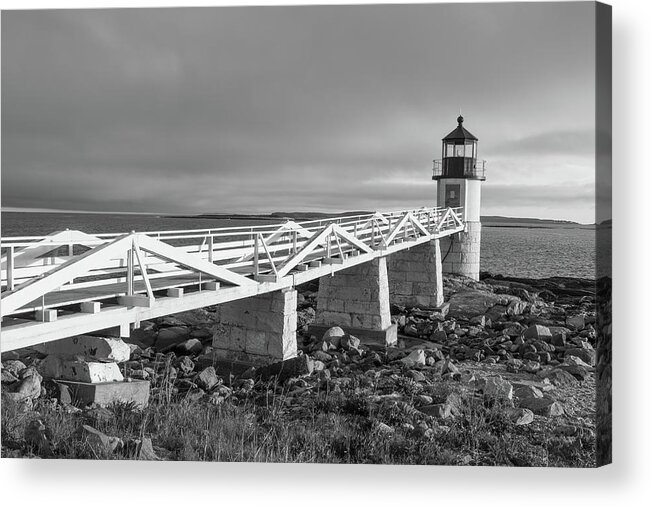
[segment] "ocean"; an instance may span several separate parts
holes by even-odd
[[[594,279],[596,258],[595,251],[595,228],[583,226],[536,227],[484,226],[482,232],[481,259],[481,271],[508,276],[531,278],[540,278],[558,276]],[[1,212],[1,233],[3,237],[45,235],[68,228],[90,233],[128,232],[132,230],[139,232],[168,230],[197,229],[265,224],[273,223],[268,220],[180,217],[171,217],[151,215]]]

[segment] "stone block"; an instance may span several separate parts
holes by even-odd
[[[248,329],[246,332],[246,342],[245,351],[248,353],[263,355],[267,353],[267,335],[265,332],[256,330]]]
[[[43,377],[92,383],[120,381],[124,380],[122,373],[116,363],[105,363],[63,359],[53,355],[49,355],[39,364],[39,371]]]
[[[62,358],[71,358],[77,356],[81,356],[85,359],[105,360],[117,362],[121,362],[128,361],[130,356],[130,348],[122,339],[81,335],[33,346],[36,350],[44,354],[60,356]]]
[[[133,403],[137,408],[142,408],[147,407],[150,393],[150,385],[149,381],[141,380],[134,380],[123,382],[113,382],[91,383],[68,381],[64,380],[59,382],[67,386],[74,402],[82,406],[94,403],[105,408],[115,402]]]

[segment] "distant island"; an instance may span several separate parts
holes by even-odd
[[[356,215],[372,214],[374,211],[348,211],[336,213],[302,211],[304,212],[289,212],[281,211],[263,214],[229,213],[208,213],[197,215],[184,215],[182,216],[174,215],[173,218],[195,218],[218,219],[245,220],[266,220],[275,221],[284,220],[305,221]],[[592,228],[595,224],[581,224],[577,222],[565,220],[514,217],[494,216],[481,216],[481,223],[486,227],[508,227],[531,228],[574,228],[578,227],[585,228]]]

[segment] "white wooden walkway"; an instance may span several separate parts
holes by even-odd
[[[126,334],[130,326],[143,320],[212,305],[291,287],[428,241],[462,231],[464,226],[462,209],[456,208],[421,208],[413,210],[341,217],[297,223],[292,221],[272,225],[196,230],[91,235],[69,230],[42,237],[2,238],[2,295],[1,300],[2,332],[0,343],[2,352],[90,332],[118,327]]]

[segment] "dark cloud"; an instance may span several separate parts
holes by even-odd
[[[558,185],[558,173],[565,174],[568,189],[594,178],[591,132],[594,116],[594,7],[591,3],[504,4],[82,10],[2,12],[2,206],[161,212],[250,211],[282,209],[374,209],[432,204],[435,192],[430,177],[431,159],[440,157],[440,138],[453,128],[461,106],[469,127],[480,139],[480,153],[491,162],[483,207],[512,206],[512,216],[523,211],[521,199],[499,191],[500,185],[526,183],[548,187]],[[559,211],[576,216],[587,213],[573,201],[558,201]],[[551,157],[555,163],[543,165],[539,159]]]

